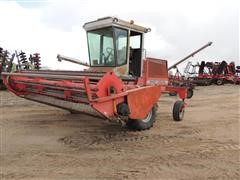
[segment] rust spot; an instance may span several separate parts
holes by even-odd
[[[128,65],[122,65],[124,66],[116,67],[115,71],[117,75],[126,75],[127,73],[127,69],[128,71],[127,66]]]

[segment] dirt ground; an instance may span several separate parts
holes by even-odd
[[[149,130],[140,132],[127,131],[118,124],[112,123],[85,115],[71,114],[67,111],[27,101],[5,91],[1,91],[0,117],[0,179],[105,179],[172,179],[240,179],[240,147],[239,143],[240,113],[240,87],[229,85],[219,86],[197,87],[194,97],[187,101],[189,105],[186,110],[184,120],[180,122],[173,122],[172,117],[172,106],[177,97],[162,96],[159,105],[157,120],[153,127]]]

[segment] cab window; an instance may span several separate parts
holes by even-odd
[[[90,65],[93,66],[115,66],[115,56],[114,52],[113,35],[113,31],[111,27],[108,28],[100,29],[92,31],[87,32],[88,42],[89,49]]]
[[[115,36],[116,40],[116,44],[117,60],[117,66],[122,65],[127,63],[127,49],[128,41],[127,43],[128,36],[128,32],[129,31],[118,28],[114,28]]]

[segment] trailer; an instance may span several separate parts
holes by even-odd
[[[180,99],[175,102],[173,106],[173,120],[180,121],[183,119],[186,103],[187,89],[184,87],[172,86],[168,84],[168,65],[167,60],[145,57],[144,44],[144,35],[150,31],[150,29],[137,25],[132,21],[128,22],[114,17],[107,17],[86,23],[82,26],[87,31],[87,36],[89,56],[89,64],[83,63],[73,58],[59,55],[58,60],[68,60],[85,66],[86,70],[80,71],[46,70],[27,70],[21,69],[12,73],[6,72],[2,73],[3,80],[8,90],[21,97],[34,101],[68,110],[71,112],[78,112],[100,117],[106,119],[119,122],[134,130],[143,130],[151,128],[156,119],[159,97],[165,93],[174,92],[178,93]]]

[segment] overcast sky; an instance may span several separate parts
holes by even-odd
[[[54,68],[73,68],[67,63],[57,63],[56,56],[58,53],[88,61],[87,45],[85,32],[82,27],[84,23],[101,17],[110,16],[115,16],[121,19],[128,20],[134,20],[135,23],[152,29],[152,32],[146,34],[145,39],[145,46],[148,56],[165,59],[169,60],[170,65],[210,41],[213,41],[213,45],[200,53],[190,60],[194,62],[203,60],[208,61],[222,61],[222,60],[239,62],[239,5],[238,0],[146,0],[143,1],[139,0],[68,0],[63,1],[59,0],[36,0],[24,0],[8,1],[0,0],[0,46],[6,49],[12,50],[16,49],[25,51],[29,53],[38,52],[42,55],[42,64]],[[79,68],[77,64],[74,69]]]

